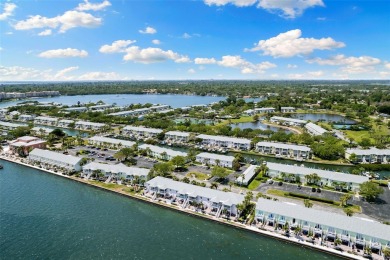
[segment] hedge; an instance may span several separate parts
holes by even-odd
[[[304,199],[309,199],[315,201],[326,203],[330,204],[339,205],[339,202],[334,201],[329,199],[323,198],[312,196],[310,196],[305,194],[290,192],[289,191],[286,195],[293,197],[296,197]]]

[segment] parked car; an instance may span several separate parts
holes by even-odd
[[[275,182],[271,179],[269,179],[266,181],[270,184],[273,184]]]
[[[283,182],[281,181],[279,181],[278,186],[282,186],[283,184]]]
[[[316,188],[314,187],[312,187],[312,192],[316,192]]]
[[[317,192],[320,193],[321,193],[321,189],[319,188],[317,188]]]

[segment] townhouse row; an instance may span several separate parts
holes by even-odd
[[[77,121],[64,119],[60,119],[52,117],[39,116],[34,118],[34,124],[41,125],[56,126],[64,128],[68,128],[74,125],[74,129],[89,131],[89,130],[98,131],[104,130],[107,126],[106,124],[84,121]]]

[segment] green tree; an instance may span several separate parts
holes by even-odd
[[[310,208],[314,205],[313,204],[309,199],[305,199],[304,202],[304,206],[308,208]]]
[[[359,146],[360,144],[363,148],[367,148],[371,146],[372,144],[371,145],[371,140],[368,138],[362,138],[360,142],[359,141]]]
[[[153,166],[153,169],[156,174],[160,176],[166,177],[173,171],[173,167],[171,163],[167,162],[160,162],[162,163],[158,163]]]
[[[361,184],[360,185],[360,195],[368,201],[375,201],[378,197],[378,196],[384,192],[382,188],[377,185],[377,184],[373,182],[368,181]]]
[[[355,213],[354,212],[351,208],[344,208],[344,212],[345,212],[347,216],[351,216]]]
[[[349,201],[352,197],[352,195],[350,194],[346,194],[342,196],[341,196],[339,200],[340,200],[340,206],[344,206],[343,207],[347,205],[348,203],[348,199]]]
[[[176,169],[180,168],[184,168],[185,166],[186,160],[185,162],[185,157],[181,156],[176,156],[172,158],[170,162],[172,163],[175,168]]]
[[[241,167],[241,166],[240,162],[236,159],[234,159],[232,165],[232,167],[234,171],[238,171]]]
[[[215,166],[212,171],[211,174],[214,177],[220,178],[224,179],[225,178],[229,175],[228,171],[224,168],[219,166]]]

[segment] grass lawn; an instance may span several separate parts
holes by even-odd
[[[251,190],[255,190],[261,183],[261,181],[255,179],[248,185],[248,189]]]
[[[356,205],[349,205],[344,208],[350,208],[353,212],[354,213],[361,213],[362,211],[360,206]]]
[[[194,176],[197,180],[201,180],[201,181],[210,179],[211,175],[205,174],[206,173],[194,172],[190,172],[186,174],[186,177],[191,178]]]
[[[97,181],[90,181],[94,184],[105,188],[112,189],[123,188],[123,186],[117,184],[111,183],[105,183]]]
[[[359,131],[345,130],[341,130],[348,136],[346,137],[353,138],[356,142],[360,142],[362,139],[363,138],[369,138],[373,144],[375,141],[374,139],[370,137],[370,135],[369,131],[365,130]],[[377,133],[384,135],[390,135],[390,130],[388,129],[386,125],[378,125],[374,122],[372,122],[373,124],[373,130]]]
[[[251,116],[243,116],[238,119],[225,120],[220,123],[221,125],[225,125],[231,123],[240,123],[253,122],[253,117]]]
[[[280,196],[283,197],[287,197],[285,194],[285,192],[281,190],[272,189],[268,189],[270,190],[267,190],[267,194],[272,195]]]

